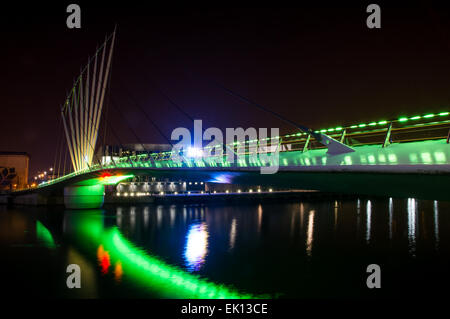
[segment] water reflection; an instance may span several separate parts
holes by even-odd
[[[366,210],[366,242],[369,243],[370,243],[371,235],[371,227],[372,209],[372,204],[370,200],[367,201]]]
[[[101,297],[115,289],[115,296],[126,296],[131,287],[144,287],[135,296],[145,297],[148,290],[151,296],[174,298],[199,296],[208,299],[211,287],[220,287],[224,281],[238,288],[244,282],[248,291],[271,291],[272,287],[280,287],[281,292],[293,297],[308,293],[307,278],[320,278],[323,266],[340,267],[339,260],[349,264],[365,263],[367,255],[374,260],[390,259],[401,267],[410,265],[414,258],[424,256],[420,260],[432,264],[447,252],[449,240],[445,230],[450,220],[445,212],[449,210],[450,203],[412,199],[400,200],[376,198],[356,200],[342,198],[337,200],[296,202],[240,205],[172,205],[124,206],[89,212],[59,212],[55,215],[46,211],[36,220],[37,214],[0,213],[0,241],[4,246],[25,248],[40,258],[47,253],[56,256],[61,252],[65,256],[70,248],[79,254],[92,269],[92,277],[97,279],[96,288]],[[52,243],[52,237],[57,244],[51,251],[35,243]],[[199,277],[213,280],[218,284],[210,286],[198,281]],[[310,285],[323,285],[319,280]],[[206,291],[198,289],[202,284]],[[259,283],[252,286],[252,280]],[[250,274],[252,278],[244,278]]]
[[[185,260],[187,269],[192,272],[193,271],[199,271],[204,264],[208,249],[208,233],[206,223],[202,223],[192,224],[189,228],[188,233],[186,237],[186,243],[184,253]]]
[[[137,246],[124,236],[116,226],[109,227],[105,226],[106,220],[100,210],[81,213],[66,213],[68,217],[68,223],[72,226],[67,235],[77,242],[77,248],[89,256],[94,243],[96,250],[96,258],[100,271],[104,275],[113,272],[113,278],[118,283],[124,280],[123,274],[127,274],[126,280],[138,283],[140,287],[150,290],[153,295],[165,298],[181,298],[186,299],[199,298],[206,299],[225,298],[230,299],[251,298],[251,295],[243,294],[226,286],[202,279],[192,275],[178,267],[171,265],[153,254],[149,254],[143,249]],[[201,266],[207,253],[208,243],[208,231],[205,223],[192,224],[187,237],[186,250],[186,259],[193,271]]]
[[[147,228],[148,228],[149,220],[149,207],[147,206],[148,207],[144,207],[143,217],[144,219],[144,227]]]
[[[337,227],[338,213],[338,208],[339,206],[337,201],[335,201],[334,206],[334,227],[335,231]]]
[[[435,242],[435,246],[437,250],[439,246],[439,216],[438,205],[438,201],[434,201],[433,203],[434,219],[434,224]]]
[[[258,232],[262,231],[261,230],[262,220],[263,211],[262,206],[260,203],[258,206],[258,222],[257,226],[258,228]]]
[[[389,239],[392,239],[393,227],[393,199],[391,198],[389,198],[389,225],[388,223],[389,229]]]
[[[157,223],[157,227],[160,228],[161,228],[162,220],[162,209],[163,209],[162,205],[158,205],[156,209]]]
[[[119,228],[123,227],[122,226],[122,207],[117,207],[116,210],[116,223]]]
[[[236,226],[237,222],[235,217],[234,219],[233,217],[230,230],[230,239],[229,248],[231,251],[234,247],[236,239]]]
[[[170,226],[173,227],[175,222],[176,214],[176,209],[175,205],[171,205],[170,208]]]
[[[417,212],[417,208],[416,201],[414,198],[410,198],[409,197],[407,206],[408,222],[408,236],[409,250],[410,254],[414,257],[416,256],[416,234]]]
[[[117,261],[115,266],[114,273],[115,281],[119,283],[121,282],[123,274],[123,270],[122,265],[120,261]]]
[[[104,275],[108,273],[109,272],[109,268],[111,265],[110,257],[109,252],[104,249],[103,245],[99,245],[98,249],[97,250],[97,258],[99,266],[100,266],[101,272]]]
[[[313,256],[312,255],[313,238],[314,226],[314,221],[315,211],[313,210],[312,209],[309,213],[308,221],[308,225],[306,243],[306,252],[309,257]]]
[[[130,210],[130,220],[131,232],[134,233],[136,226],[136,207],[131,207]]]

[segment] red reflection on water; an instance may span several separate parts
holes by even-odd
[[[103,245],[100,245],[98,248],[97,252],[97,256],[99,264],[101,268],[101,273],[103,274],[107,274],[110,266],[111,266],[109,252],[104,250]]]

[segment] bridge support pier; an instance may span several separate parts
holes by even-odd
[[[66,186],[64,189],[64,204],[67,209],[89,209],[102,208],[104,201],[104,195],[105,191],[104,186],[105,185],[98,184],[94,185],[84,186]]]

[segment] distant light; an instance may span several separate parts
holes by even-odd
[[[189,192],[188,190],[188,194],[191,194],[190,190]]]
[[[252,193],[254,191],[251,189],[249,189],[249,192]]]
[[[202,185],[205,183],[203,182],[199,183]]]
[[[443,112],[439,113],[439,116],[446,116],[450,114],[449,112]]]
[[[239,188],[237,192],[240,193],[241,193],[241,190]]]
[[[199,183],[195,182],[195,186],[196,185]]]
[[[204,194],[204,191],[201,191],[201,194]]]
[[[408,121],[408,118],[404,117],[400,118],[397,120],[400,122],[404,122]]]
[[[130,193],[130,196],[134,196],[135,194],[134,193]]]
[[[174,192],[175,195],[179,194],[177,193],[179,192]]]
[[[273,191],[271,187],[269,190],[269,192],[272,192]]]
[[[216,194],[216,191],[212,192],[215,194]]]
[[[262,192],[261,191],[261,189],[258,189],[258,193]]]
[[[124,195],[126,198],[128,195],[128,193],[125,192]]]
[[[226,190],[226,193],[229,193],[229,190]]]
[[[423,116],[425,118],[431,118],[435,116],[435,114],[428,114]]]
[[[415,116],[413,117],[409,118],[412,120],[422,119],[421,118],[421,116]]]
[[[387,121],[384,120],[377,123],[380,125],[384,125],[387,124]]]
[[[118,192],[117,191],[116,196],[120,196],[120,192]]]
[[[160,191],[160,195],[164,195],[164,194],[163,190],[161,193]]]
[[[366,126],[366,124],[359,124],[358,127],[362,128]]]

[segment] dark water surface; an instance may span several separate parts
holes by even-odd
[[[60,297],[64,298],[93,297],[159,298],[222,297],[334,298],[347,297],[356,298],[422,296],[426,297],[441,296],[450,284],[450,202],[426,201],[411,199],[361,199],[279,203],[258,203],[242,205],[217,206],[198,204],[183,205],[113,206],[101,210],[81,211],[70,211],[60,208],[0,207],[0,244],[2,287],[11,297]],[[381,268],[381,289],[368,289],[366,285],[367,274],[366,269],[369,264],[378,264]],[[78,264],[81,270],[81,289],[68,289],[66,267],[70,264]]]

